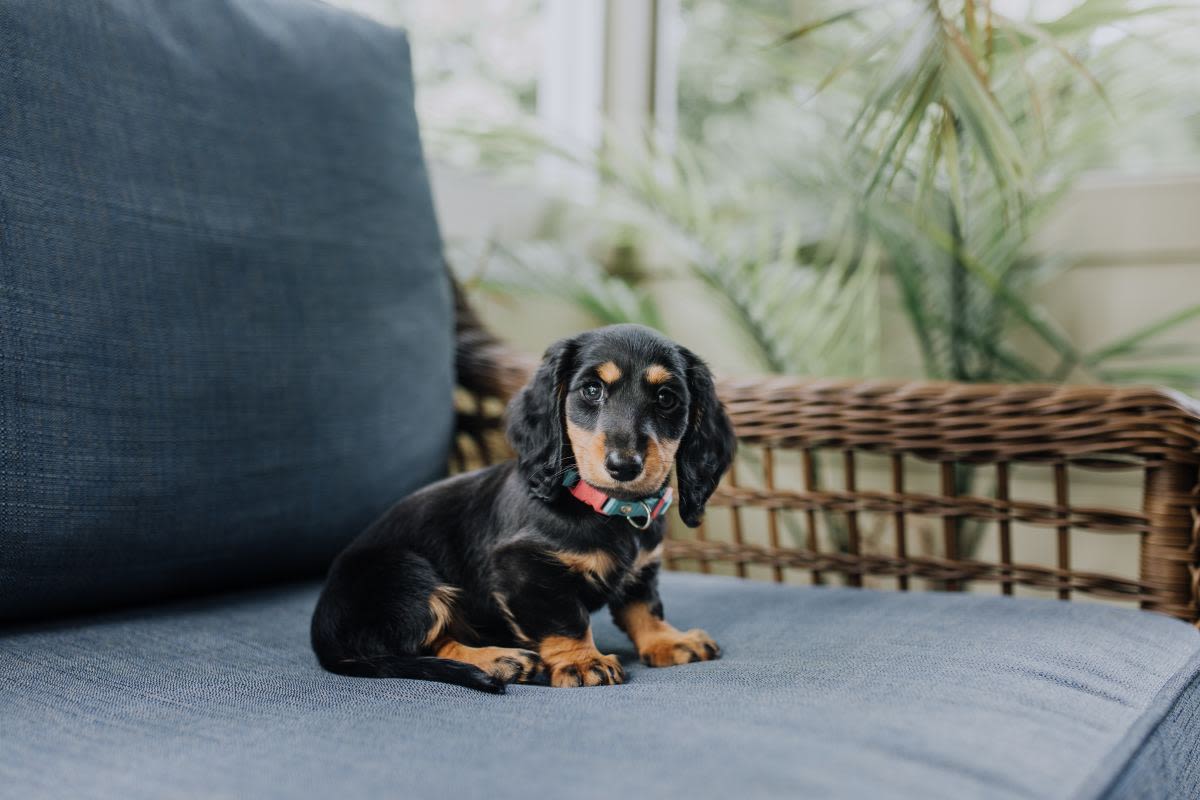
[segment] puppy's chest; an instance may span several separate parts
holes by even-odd
[[[564,551],[557,554],[559,559],[572,571],[581,576],[589,587],[598,595],[609,597],[621,594],[624,589],[637,581],[647,568],[660,562],[663,548],[661,532],[643,531],[637,536],[620,541],[609,542],[602,546],[583,552]]]

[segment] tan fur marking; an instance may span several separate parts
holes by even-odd
[[[648,643],[651,637],[676,630],[662,619],[654,615],[647,604],[643,602],[629,604],[614,611],[614,617],[617,623],[626,633],[640,651],[643,643]]]
[[[549,636],[541,641],[539,653],[549,672],[551,685],[557,687],[590,686],[618,684],[624,682],[624,673],[616,656],[601,654],[596,648],[590,627],[579,639],[560,636]]]
[[[537,654],[527,650],[499,647],[474,647],[465,645],[452,639],[443,639],[437,643],[434,652],[437,657],[470,664],[493,676],[505,681],[525,682],[534,678],[541,668],[541,662]]]
[[[589,431],[577,425],[568,419],[566,424],[568,436],[576,463],[582,478],[589,483],[599,486],[598,481],[609,480],[604,465],[606,446],[606,434]]]
[[[639,549],[634,561],[629,570],[625,572],[621,579],[622,585],[627,585],[637,581],[644,569],[653,564],[657,564],[661,562],[663,547],[661,543],[652,550]]]
[[[542,640],[538,651],[547,662],[574,661],[600,654],[594,643],[592,631],[589,626],[583,636],[576,638],[561,636],[549,636]]]
[[[666,440],[650,439],[650,446],[646,451],[643,471],[638,480],[627,487],[631,491],[644,491],[648,493],[655,491],[665,482],[674,463],[675,455],[680,444],[679,440]]]
[[[600,378],[606,383],[610,384],[614,383],[620,379],[622,375],[620,368],[613,361],[608,361],[598,367],[596,371]]]
[[[683,633],[653,614],[646,603],[633,603],[613,611],[614,619],[634,643],[643,662],[651,666],[660,667],[714,659],[720,656],[720,649],[704,631],[695,628]]]
[[[604,583],[616,565],[614,558],[609,554],[603,551],[596,551],[584,553],[565,551],[554,551],[555,558],[572,570],[583,575],[594,583]]]
[[[635,577],[643,570],[652,564],[661,562],[663,550],[663,546],[661,543],[652,550],[639,550],[632,568],[631,575]]]
[[[656,491],[666,481],[674,462],[674,458],[679,444],[678,440],[651,440],[645,456],[645,462],[642,473],[634,481],[616,482],[609,476],[605,467],[606,441],[604,434],[591,432],[567,420],[566,427],[574,458],[581,477],[591,485],[601,489],[618,489],[629,492],[649,494]]]
[[[428,606],[433,617],[433,623],[426,636],[424,642],[425,646],[430,646],[441,637],[454,619],[453,606],[456,601],[459,590],[454,587],[446,585],[438,585],[431,593],[428,599]]]
[[[665,383],[672,378],[672,373],[664,366],[657,364],[652,364],[645,372],[645,378],[648,383],[655,385]]]
[[[529,644],[533,642],[525,633],[518,624],[510,608],[504,595],[499,592],[494,592],[492,596],[510,629],[518,641],[524,644]]]

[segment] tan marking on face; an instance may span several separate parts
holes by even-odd
[[[610,384],[614,383],[620,379],[622,375],[620,368],[613,361],[608,361],[597,367],[596,371],[599,376],[605,383]]]
[[[454,587],[446,585],[438,585],[431,593],[428,599],[428,606],[433,618],[433,623],[426,636],[423,644],[430,646],[443,635],[454,619],[453,607],[458,595],[459,590]]]
[[[635,479],[625,482],[614,481],[604,466],[606,447],[605,434],[589,431],[568,420],[566,427],[577,468],[583,480],[595,487],[603,489],[617,489],[628,492],[649,494],[658,490],[666,480],[674,463],[674,459],[680,440],[652,440],[645,457],[642,473]]]
[[[665,367],[659,364],[652,364],[645,372],[645,378],[648,383],[657,385],[665,383],[671,379],[672,373]]]
[[[629,491],[643,491],[647,493],[657,491],[666,480],[670,473],[680,441],[676,440],[667,440],[651,439],[644,461],[643,474],[628,486]]]
[[[720,657],[720,648],[703,630],[695,629],[683,632],[653,614],[648,604],[640,601],[614,610],[613,615],[615,621],[634,643],[643,662],[655,667],[669,666],[697,661],[705,661]]]
[[[473,647],[462,644],[452,639],[445,639],[438,642],[435,648],[435,655],[440,658],[448,659],[472,665],[489,674],[504,681],[529,682],[541,671],[541,665],[538,655],[530,651],[515,648],[493,647]]]
[[[625,675],[616,656],[601,654],[596,647],[590,626],[581,637],[548,636],[539,645],[539,653],[549,673],[551,685],[557,687],[609,685],[623,683]]]
[[[578,469],[582,478],[589,483],[599,486],[605,481],[613,485],[604,466],[604,460],[606,449],[606,439],[604,433],[597,433],[584,429],[568,419],[567,424],[568,436]]]
[[[613,571],[616,565],[615,559],[605,551],[595,551],[583,553],[564,551],[554,551],[554,557],[573,571],[582,575],[591,582],[597,584],[605,583],[608,577]]]

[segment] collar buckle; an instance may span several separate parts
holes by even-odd
[[[644,522],[640,524],[634,520],[638,519],[633,516],[627,516],[626,518],[630,525],[639,530],[643,530],[647,529],[656,517],[649,506],[644,501],[638,501],[637,505],[640,505],[645,512],[644,517]]]

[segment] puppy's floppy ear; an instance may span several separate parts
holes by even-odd
[[[676,461],[678,479],[680,516],[688,527],[698,526],[704,513],[705,505],[733,458],[737,445],[732,425],[717,396],[712,376],[706,364],[687,349],[681,347],[680,352],[687,363],[687,382],[691,400],[687,429],[677,450]]]
[[[517,455],[519,472],[525,478],[534,497],[548,501],[554,499],[561,488],[563,465],[565,396],[566,384],[574,367],[574,360],[578,345],[576,339],[563,339],[551,345],[546,351],[541,364],[531,380],[514,398],[508,410],[507,435]]]

